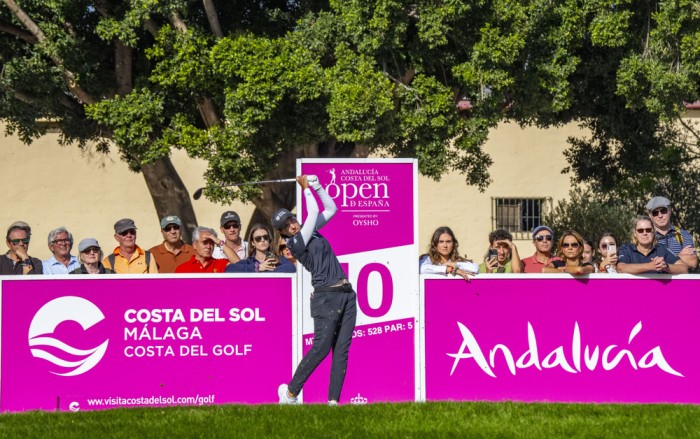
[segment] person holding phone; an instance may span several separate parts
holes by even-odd
[[[252,226],[248,239],[249,247],[248,257],[226,267],[226,272],[257,272],[261,273],[268,272],[279,272],[294,273],[297,269],[287,258],[281,257],[273,251],[271,244],[273,236],[267,226],[257,223]]]
[[[610,232],[604,232],[599,241],[598,250],[601,256],[601,258],[596,265],[597,271],[604,273],[617,273],[617,268],[618,257],[617,253],[618,241],[614,234]]]
[[[512,241],[512,236],[507,230],[499,229],[489,233],[489,249],[485,261],[479,265],[479,273],[521,273],[522,269],[520,259],[517,248]]]
[[[330,221],[337,211],[335,203],[314,175],[300,175],[296,179],[303,191],[307,212],[306,220],[302,226],[288,209],[279,209],[274,212],[271,219],[272,225],[287,241],[287,246],[293,255],[311,275],[311,283],[314,289],[310,301],[311,315],[314,321],[314,335],[312,347],[304,356],[288,384],[281,384],[278,388],[279,404],[299,404],[298,396],[307,380],[324,358],[332,351],[328,400],[328,405],[338,405],[347,369],[349,350],[355,326],[357,313],[357,296],[327,239],[318,231]],[[317,194],[325,209],[320,212],[313,192]]]

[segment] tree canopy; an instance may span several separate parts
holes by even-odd
[[[699,100],[700,48],[700,10],[694,0],[636,2],[629,0],[548,1],[500,0],[401,1],[385,0],[275,1],[198,2],[179,0],[117,2],[113,0],[4,0],[0,12],[0,118],[26,142],[43,133],[38,120],[56,120],[63,132],[62,142],[107,149],[115,145],[132,170],[143,172],[160,213],[180,213],[187,222],[196,222],[187,193],[168,158],[173,147],[208,161],[206,197],[222,202],[234,198],[255,202],[260,220],[277,207],[294,205],[293,191],[287,187],[245,187],[232,191],[220,187],[229,183],[292,176],[296,157],[364,157],[371,153],[419,159],[419,172],[436,179],[452,169],[464,173],[466,183],[484,189],[489,183],[491,158],[481,149],[491,129],[504,120],[546,127],[577,121],[591,130],[590,138],[572,139],[567,154],[576,180],[612,196],[643,198],[662,191],[679,204],[678,213],[700,212],[687,201],[698,192],[698,135],[689,126],[679,129],[684,103]]]

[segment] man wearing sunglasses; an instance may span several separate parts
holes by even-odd
[[[6,236],[6,241],[9,251],[4,255],[0,256],[0,275],[16,275],[43,274],[43,269],[41,260],[28,256],[28,250],[31,233],[31,229],[27,223],[21,221],[17,221],[8,228]]]
[[[534,228],[532,233],[534,246],[536,250],[532,257],[522,259],[523,273],[542,273],[542,269],[554,261],[561,261],[561,258],[552,255],[553,242],[554,238],[554,233],[552,229],[545,225],[541,225]]]
[[[230,263],[235,263],[248,257],[249,243],[241,238],[241,234],[242,224],[239,215],[233,211],[228,211],[223,213],[220,219],[220,229],[224,238],[220,241],[221,243],[214,248],[213,258],[218,259],[227,259]],[[229,252],[226,251],[226,247],[234,251],[236,257],[232,258]]]
[[[696,269],[698,265],[698,259],[692,236],[688,231],[675,226],[671,222],[671,215],[672,213],[670,200],[662,196],[654,196],[646,205],[646,209],[653,225],[655,230],[657,243],[663,245],[674,254],[676,255],[692,270]]]
[[[162,235],[164,239],[162,243],[151,248],[149,251],[155,259],[159,273],[174,273],[176,267],[190,259],[194,254],[194,249],[191,245],[187,244],[182,241],[182,223],[179,216],[169,215],[162,218],[160,223]]]
[[[114,236],[119,245],[113,252],[103,259],[103,265],[118,274],[157,274],[158,270],[155,259],[149,251],[145,251],[136,244],[136,227],[134,221],[128,218],[117,221],[114,225],[115,232]]]

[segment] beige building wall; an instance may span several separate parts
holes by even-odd
[[[426,253],[433,230],[444,225],[452,228],[460,244],[460,252],[481,263],[488,247],[488,235],[493,229],[492,198],[551,198],[554,205],[560,200],[568,197],[570,185],[570,175],[560,173],[567,165],[563,152],[567,146],[566,139],[571,136],[583,136],[577,125],[572,124],[556,129],[520,128],[517,124],[504,123],[491,132],[484,149],[494,160],[489,172],[493,181],[483,194],[477,188],[464,186],[464,176],[454,173],[448,174],[438,182],[423,178],[419,178],[420,253]],[[531,240],[515,240],[521,257],[529,256],[535,251]]]
[[[16,220],[26,221],[32,228],[33,235],[29,254],[44,260],[51,256],[46,242],[49,231],[63,225],[73,233],[76,243],[86,237],[95,237],[107,253],[114,248],[113,223],[124,216],[134,219],[138,228],[137,242],[141,247],[148,248],[161,242],[159,221],[142,175],[130,172],[115,153],[107,157],[82,152],[76,147],[60,147],[57,134],[48,134],[27,147],[15,137],[1,137],[3,155],[0,167],[0,182],[3,192],[0,214],[0,230],[4,233],[9,225]],[[492,228],[491,197],[551,197],[555,203],[569,194],[569,176],[560,174],[566,164],[563,154],[567,137],[581,134],[576,124],[557,129],[541,130],[534,128],[521,128],[514,124],[503,124],[492,132],[485,148],[495,161],[490,170],[493,181],[485,193],[466,186],[461,175],[453,173],[445,175],[439,183],[419,177],[419,252],[424,252],[434,229],[444,224],[453,228],[460,242],[460,252],[480,261],[487,246],[487,236]],[[226,207],[201,199],[193,202],[199,224],[217,229],[219,217],[224,210],[233,209],[241,215],[245,227],[254,207],[238,202]],[[172,161],[191,194],[204,184],[203,174],[206,169],[204,162],[190,159],[181,151],[174,151]],[[528,256],[534,251],[530,241],[517,241],[521,256]]]

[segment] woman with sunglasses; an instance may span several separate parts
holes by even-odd
[[[296,266],[297,261],[292,254],[290,249],[287,246],[286,241],[281,235],[278,239],[278,254],[282,256],[295,266]]]
[[[272,235],[267,226],[258,223],[252,226],[248,239],[249,247],[248,257],[226,267],[226,272],[280,272],[295,273],[296,267],[285,258],[279,258],[278,254],[271,250]]]
[[[428,257],[424,258],[420,266],[420,274],[442,274],[447,275],[460,276],[468,281],[470,275],[474,275],[478,273],[479,269],[478,265],[459,255],[459,244],[453,232],[449,227],[443,226],[436,229],[432,236],[428,251]]]
[[[619,272],[633,274],[655,274],[660,273],[683,274],[688,272],[688,266],[682,262],[680,258],[674,254],[663,245],[656,242],[656,235],[651,221],[648,216],[638,216],[632,220],[632,243],[625,244],[620,248],[617,268]]]
[[[314,332],[313,345],[300,362],[290,383],[278,386],[279,404],[298,404],[298,396],[308,378],[332,349],[332,357],[328,398],[328,405],[337,405],[340,397],[347,367],[349,350],[356,321],[357,307],[356,294],[327,239],[318,232],[335,214],[337,210],[336,204],[319,182],[316,176],[299,175],[296,179],[303,191],[307,213],[306,221],[301,225],[293,214],[284,208],[275,211],[271,220],[273,226],[287,241],[287,245],[293,255],[311,275],[311,283],[314,289],[311,298],[310,308],[314,323]],[[314,195],[315,190],[325,209],[321,213]]]
[[[105,267],[101,262],[103,255],[101,248],[97,240],[93,238],[87,238],[80,241],[78,248],[79,250],[79,257],[81,264],[81,266],[70,272],[70,274],[114,274],[114,271]]]
[[[589,274],[594,272],[594,266],[590,263],[582,262],[583,257],[584,241],[583,237],[577,232],[572,230],[568,230],[563,233],[558,242],[558,255],[562,260],[553,261],[542,269],[542,273],[567,273],[576,275]]]
[[[614,234],[610,232],[604,232],[599,241],[598,251],[601,257],[596,266],[598,272],[617,273],[618,251],[618,241]]]

